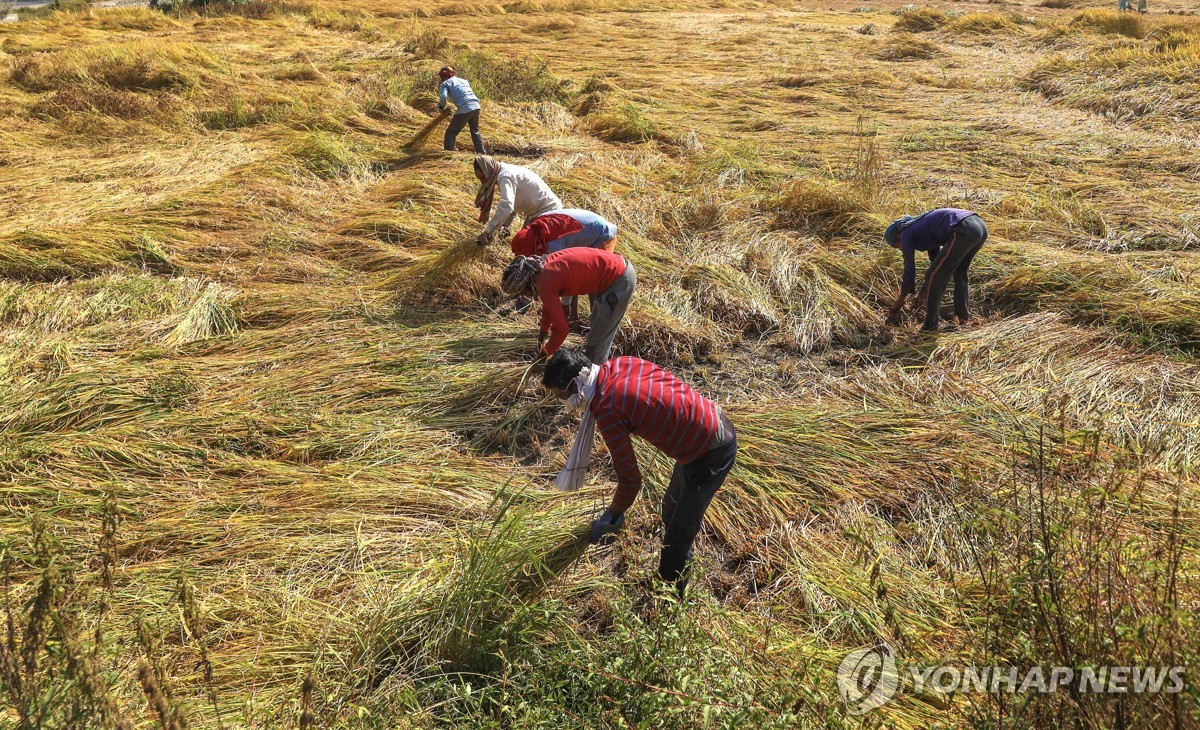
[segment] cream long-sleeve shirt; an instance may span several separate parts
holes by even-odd
[[[496,202],[494,211],[486,227],[486,232],[490,235],[499,228],[509,224],[517,214],[525,221],[543,214],[562,209],[562,202],[541,177],[528,168],[502,162],[497,181]]]

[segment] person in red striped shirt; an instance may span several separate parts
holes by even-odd
[[[578,351],[563,349],[550,358],[543,373],[543,384],[572,409],[591,414],[611,454],[617,474],[617,488],[609,507],[592,523],[591,536],[594,543],[622,528],[625,514],[642,487],[642,478],[631,440],[634,435],[647,441],[676,461],[660,510],[664,533],[658,573],[663,580],[675,582],[681,592],[686,582],[685,571],[706,510],[736,461],[737,441],[735,428],[718,406],[658,365],[636,357],[618,357],[596,366]],[[585,424],[586,448],[590,450],[591,430]],[[586,470],[586,455],[580,468]]]
[[[594,297],[587,340],[587,356],[597,363],[607,360],[618,328],[636,288],[636,273],[632,264],[620,256],[600,249],[575,247],[562,250],[547,256],[518,256],[504,271],[501,283],[502,289],[509,294],[541,297],[543,307],[538,344],[539,352],[548,356],[554,354],[564,342],[570,330],[561,298],[585,294]]]

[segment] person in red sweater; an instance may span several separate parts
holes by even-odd
[[[529,221],[511,240],[512,252],[517,255],[546,255],[566,248],[581,247],[600,248],[610,252],[615,250],[617,227],[600,216],[590,211],[579,209],[565,209],[541,215]]]
[[[584,413],[580,436],[584,445],[582,458],[578,441],[563,472],[573,469],[586,471],[591,439],[589,416],[593,418],[610,452],[617,474],[617,488],[609,507],[592,523],[591,536],[594,543],[622,528],[625,514],[643,485],[631,437],[639,436],[676,461],[661,507],[661,518],[664,530],[658,575],[682,589],[686,582],[685,571],[706,510],[736,461],[737,439],[733,425],[717,405],[662,368],[638,357],[618,357],[597,366],[577,351],[565,349],[551,357],[543,373],[543,384],[571,408]]]
[[[554,354],[565,340],[570,328],[560,298],[584,294],[594,297],[586,348],[587,355],[594,363],[607,361],[619,325],[636,288],[636,273],[633,265],[621,256],[600,249],[588,248],[570,248],[545,256],[518,256],[504,271],[501,284],[504,291],[512,295],[537,296],[542,300],[543,310],[539,330],[538,351],[548,356]]]
[[[511,241],[511,248],[514,255],[543,256],[568,248],[579,247],[599,248],[609,252],[615,251],[617,227],[600,216],[590,211],[579,209],[565,209],[541,215],[527,222]],[[573,325],[578,322],[578,297],[570,297],[562,302],[568,309],[568,320]]]

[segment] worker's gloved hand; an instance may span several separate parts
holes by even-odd
[[[591,530],[590,539],[593,544],[600,542],[609,536],[614,534],[622,528],[625,519],[623,514],[614,517],[610,508],[606,508],[602,515],[591,523]]]

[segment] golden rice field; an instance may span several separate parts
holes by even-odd
[[[201,7],[94,9],[72,3],[0,28],[0,728],[1200,728],[1200,20],[1184,0],[1153,0],[1145,17],[1078,0],[955,2],[901,7],[897,1],[683,0],[233,1]],[[615,349],[662,363],[720,402],[740,431],[739,463],[711,509],[687,600],[655,586],[657,506],[671,464],[644,449],[647,484],[615,546],[587,546],[580,536],[613,489],[606,455],[582,492],[553,491],[576,425],[538,385],[535,312],[516,314],[497,292],[506,250],[477,248],[470,153],[442,153],[439,136],[405,147],[436,106],[433,71],[450,62],[482,97],[484,134],[500,159],[532,166],[571,207],[590,208],[620,225],[620,250],[636,264],[641,285]],[[841,700],[834,675],[846,652],[885,643],[908,665],[1190,666],[1186,689],[1174,694],[942,694],[905,686],[890,703],[858,718]],[[883,323],[900,281],[900,256],[879,241],[891,218],[945,205],[979,211],[993,234],[973,266],[973,323],[932,335]]]

